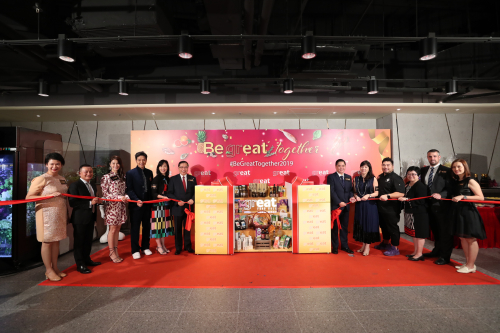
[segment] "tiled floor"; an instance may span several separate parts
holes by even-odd
[[[43,276],[43,267],[12,276],[0,278],[0,332],[134,332],[288,332],[385,332],[500,332],[500,285],[361,288],[301,289],[178,289],[66,287],[41,287],[37,285]],[[477,263],[479,270],[500,279],[500,249],[481,250]],[[73,258],[71,253],[60,257],[60,268],[65,268],[73,264]],[[462,251],[455,251],[453,257],[457,261],[463,260]],[[97,243],[93,246],[95,251],[103,246]]]

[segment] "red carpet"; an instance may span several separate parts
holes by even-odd
[[[169,248],[172,252],[164,256],[156,254],[136,260],[131,258],[129,237],[119,243],[119,249],[124,261],[118,264],[110,263],[107,247],[92,256],[92,260],[103,262],[101,266],[91,268],[93,273],[84,276],[76,271],[76,265],[64,271],[69,275],[59,282],[45,281],[40,285],[114,287],[190,288],[271,288],[350,287],[417,286],[442,285],[491,284],[500,284],[500,281],[479,272],[472,274],[458,274],[453,266],[436,266],[430,259],[423,262],[410,262],[402,255],[395,257],[386,257],[381,252],[372,248],[369,256],[365,257],[358,253],[351,257],[341,250],[338,255],[328,254],[255,253],[241,253],[230,256],[224,255],[196,255],[185,252],[178,256],[174,255],[173,236],[166,239]],[[400,249],[402,254],[411,253],[414,245],[402,239]],[[353,242],[349,245],[353,249],[358,249],[359,245]]]

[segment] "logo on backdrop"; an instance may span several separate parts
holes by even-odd
[[[312,171],[312,175],[316,176],[329,175],[329,171],[328,170],[324,170],[322,171]]]
[[[244,176],[249,176],[251,175],[251,171],[249,170],[245,170],[247,171],[233,171],[233,175],[236,177],[241,176],[239,175]]]
[[[193,175],[194,175],[194,177],[211,175],[211,171],[209,170],[207,171],[195,171]]]
[[[290,171],[288,170],[286,171],[273,171],[273,176],[288,176],[290,175]]]

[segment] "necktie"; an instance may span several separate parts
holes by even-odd
[[[344,188],[344,176],[340,176],[340,181],[343,188]]]
[[[428,183],[428,187],[430,188],[432,187],[433,179],[434,171],[434,167],[431,167],[430,176],[429,174]]]
[[[182,176],[183,186],[186,193],[187,186],[186,188],[186,183],[185,176]]]
[[[89,183],[85,183],[91,196],[95,196],[94,195],[93,191]],[[96,211],[95,210],[95,207],[91,202],[92,212]]]
[[[144,192],[146,193],[148,192],[147,185],[147,181],[143,170],[142,169],[142,173],[144,184]]]

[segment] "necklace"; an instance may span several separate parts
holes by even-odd
[[[360,182],[364,181],[363,177],[361,176],[362,175],[358,176],[359,181],[356,184],[357,193],[362,195],[360,195],[360,197],[364,197],[366,193],[367,186],[366,185],[362,194],[361,193],[361,192],[359,188],[359,186]]]

